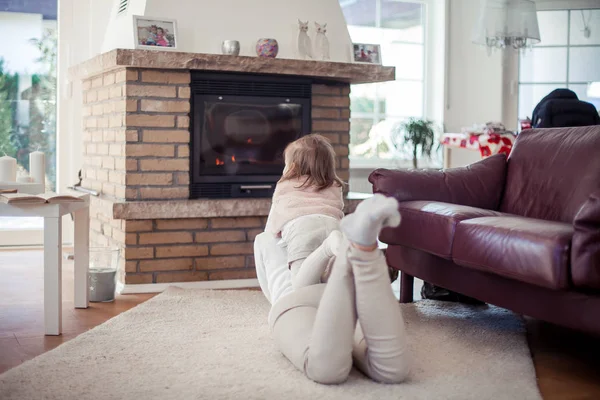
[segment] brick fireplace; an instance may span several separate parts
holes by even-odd
[[[310,79],[311,131],[326,136],[336,149],[338,174],[346,181],[349,177],[348,151],[350,119],[349,101],[350,83],[376,82],[394,79],[394,68],[373,65],[321,62],[134,50],[116,50],[97,57],[75,68],[70,74],[83,80],[83,139],[84,145],[83,186],[101,193],[91,201],[91,241],[93,246],[113,246],[121,249],[119,280],[126,285],[141,284],[247,279],[254,279],[253,239],[263,229],[270,206],[270,198],[190,199],[190,115],[191,77],[193,71],[231,72],[264,76],[286,76]],[[353,207],[355,202],[347,200],[347,208]]]

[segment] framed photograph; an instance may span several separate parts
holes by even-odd
[[[134,32],[135,48],[139,49],[162,50],[176,50],[178,41],[176,25],[176,21],[168,19],[137,16],[133,16]]]
[[[352,51],[353,55],[353,61],[359,63],[381,64],[381,46],[378,44],[370,44],[354,43]]]

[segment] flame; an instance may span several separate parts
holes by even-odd
[[[216,160],[216,164],[217,166],[222,165],[226,164],[223,162],[225,161],[220,160],[222,159],[217,158]]]
[[[235,156],[233,154],[231,157],[231,161],[234,162],[236,162]]]
[[[247,139],[247,144],[252,144],[252,139],[250,138]]]

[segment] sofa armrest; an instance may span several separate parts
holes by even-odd
[[[571,256],[571,274],[574,285],[579,288],[594,289],[600,289],[600,189],[596,189],[588,198],[574,218],[574,232],[572,241]]]
[[[380,169],[376,170],[369,176],[369,180],[373,185],[373,192],[395,197],[399,202],[421,200],[437,201],[494,210],[498,209],[505,184],[507,167],[506,156],[501,153],[465,167],[440,170],[390,170]]]

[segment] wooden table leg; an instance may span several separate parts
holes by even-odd
[[[443,146],[443,168],[450,168],[451,166],[451,148],[448,146]]]
[[[89,208],[84,208],[73,213],[74,221],[74,302],[75,308],[88,308],[88,284],[89,252]]]
[[[44,323],[46,335],[60,335],[62,331],[62,261],[61,257],[62,253],[62,221],[60,217],[44,217]]]
[[[409,275],[405,272],[401,272],[400,293],[400,303],[409,303],[413,302],[414,296],[414,277]]]

